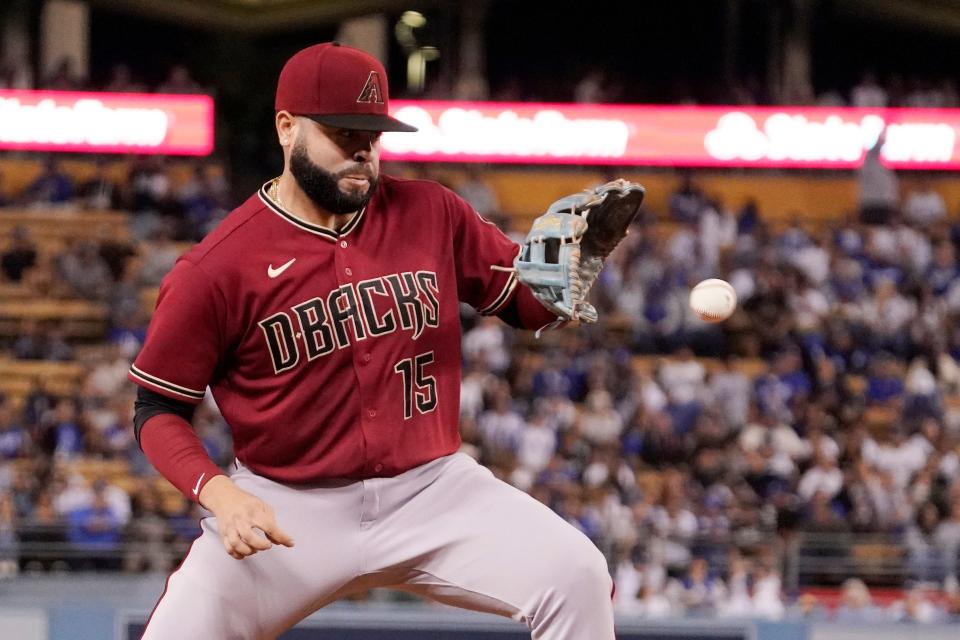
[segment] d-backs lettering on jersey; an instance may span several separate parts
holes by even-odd
[[[312,298],[262,320],[256,324],[262,329],[276,374],[299,365],[302,353],[310,361],[350,345],[351,334],[358,340],[386,335],[399,330],[410,331],[414,340],[419,338],[425,327],[439,327],[439,293],[436,273],[421,271],[416,273],[407,272],[370,279],[357,284],[349,283],[331,291],[327,295]],[[379,304],[387,310],[378,310],[375,297],[387,297],[387,301]]]
[[[173,398],[199,403],[208,385],[232,432],[237,457],[254,471],[278,481],[298,483],[333,477],[358,478],[394,475],[459,448],[460,329],[458,300],[470,304],[482,313],[495,314],[508,304],[517,287],[516,277],[490,267],[511,265],[519,247],[451,191],[429,181],[399,180],[384,175],[368,206],[337,231],[309,223],[271,201],[264,188],[234,211],[212,233],[179,260],[163,282],[143,349],[128,374],[135,383]]]

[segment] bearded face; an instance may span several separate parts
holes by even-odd
[[[374,170],[362,163],[357,163],[335,172],[328,171],[313,162],[308,155],[307,146],[303,138],[298,136],[290,155],[290,171],[302,191],[321,209],[338,215],[351,213],[360,210],[367,204],[375,190],[379,179]]]

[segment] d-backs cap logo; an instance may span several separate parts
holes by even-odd
[[[374,71],[370,71],[365,84],[356,102],[359,103],[370,103],[383,104],[383,99],[380,87],[379,76],[378,72]]]

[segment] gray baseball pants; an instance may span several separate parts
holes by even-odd
[[[498,479],[466,454],[458,453],[429,462],[393,478],[329,482],[296,487],[273,482],[240,465],[231,477],[240,488],[262,499],[274,509],[277,523],[295,539],[295,548],[277,546],[238,561],[225,552],[213,517],[202,520],[202,532],[180,567],[172,575],[148,623],[143,640],[197,640],[272,639],[314,611],[342,597],[378,586],[406,591],[453,606],[511,617],[528,625],[535,640],[614,640],[611,582],[604,557],[587,538],[541,503]]]

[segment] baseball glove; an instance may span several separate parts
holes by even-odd
[[[597,320],[597,310],[585,300],[607,257],[626,235],[629,226],[638,213],[645,194],[644,188],[638,184],[618,179],[595,188],[559,199],[548,208],[547,212],[535,220],[514,265],[519,280],[530,288],[538,300],[562,319],[591,323]]]

